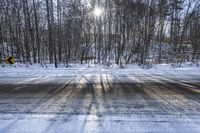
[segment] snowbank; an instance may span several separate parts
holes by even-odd
[[[120,67],[116,65],[110,66],[111,67],[95,65],[90,65],[88,68],[88,65],[83,65],[73,64],[69,65],[72,67],[68,68],[54,68],[53,65],[48,65],[45,67],[41,67],[41,65],[37,64],[35,65],[30,65],[32,66],[24,65],[17,65],[11,66],[7,65],[3,67],[0,67],[0,77],[9,76],[9,77],[24,76],[39,76],[43,75],[52,76],[70,76],[83,75],[90,74],[88,75],[101,74],[140,74],[138,75],[142,74],[149,75],[147,74],[164,75],[200,75],[200,68],[195,66],[191,64],[184,64],[183,67],[179,68],[173,68],[171,64],[153,65],[154,66],[150,69],[143,69],[139,66],[135,64],[125,66],[122,70]]]

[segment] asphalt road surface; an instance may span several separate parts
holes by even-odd
[[[0,79],[0,133],[13,133],[17,132],[22,133],[24,132],[29,133],[35,132],[40,133],[52,132],[79,133],[86,132],[97,133],[111,132],[115,133],[120,132],[126,133],[127,132],[167,132],[196,133],[200,133],[200,76],[191,76],[193,75],[182,76],[134,75],[90,74],[90,75],[59,77],[48,76],[32,77],[20,77],[14,78],[4,77]]]

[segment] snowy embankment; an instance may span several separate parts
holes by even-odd
[[[8,77],[27,76],[39,76],[43,75],[54,76],[70,76],[85,75],[106,74],[131,74],[144,75],[148,74],[163,75],[200,75],[200,67],[198,67],[193,64],[189,63],[185,63],[181,68],[175,68],[170,64],[152,65],[154,66],[150,69],[142,69],[140,66],[136,65],[128,65],[126,66],[122,69],[119,68],[119,66],[115,65],[108,67],[107,66],[91,65],[88,68],[88,65],[73,65],[72,64],[70,68],[54,68],[53,65],[48,65],[48,67],[42,67],[39,65],[33,65],[29,66],[21,65],[15,65],[11,66],[7,65],[3,67],[0,67],[0,77],[4,77],[4,76]]]

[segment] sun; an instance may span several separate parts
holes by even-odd
[[[95,8],[94,11],[94,15],[98,17],[102,15],[103,11],[101,8]]]

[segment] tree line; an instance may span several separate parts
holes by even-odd
[[[182,62],[189,61],[198,62],[200,55],[200,0],[0,0],[0,57],[3,58],[7,56],[14,56],[17,61],[24,63],[39,63],[43,64],[50,63],[54,63],[56,68],[60,63],[64,63],[67,67],[69,63],[82,63],[92,62],[96,64],[102,64],[109,65],[113,63],[120,64],[126,64],[135,63],[142,65],[153,63],[177,63],[177,66],[181,66]],[[103,12],[98,16],[93,12],[98,8]]]

